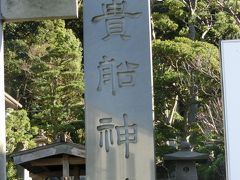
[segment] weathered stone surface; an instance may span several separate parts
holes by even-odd
[[[84,5],[84,42],[86,93],[86,119],[87,141],[86,145],[87,153],[87,180],[154,180],[155,176],[153,136],[152,81],[150,36],[149,11],[149,0],[105,0],[101,1],[97,0],[85,0]]]
[[[4,180],[6,179],[6,140],[5,120],[5,106],[4,87],[4,67],[3,48],[3,34],[2,23],[0,19],[0,105],[1,109],[0,116],[0,180],[1,178]]]
[[[1,8],[2,16],[3,20],[8,21],[13,21],[34,20],[45,19],[54,18],[72,18],[77,17],[78,11],[77,4],[77,0],[1,0]]]
[[[197,164],[193,161],[177,161],[176,164],[176,176],[175,180],[198,180],[196,165]]]

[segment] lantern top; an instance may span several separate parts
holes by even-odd
[[[165,161],[203,161],[208,159],[208,154],[204,153],[200,153],[192,151],[191,150],[191,146],[188,142],[184,141],[185,142],[182,142],[180,146],[180,150],[176,152],[169,154],[164,155],[164,157],[163,157]]]

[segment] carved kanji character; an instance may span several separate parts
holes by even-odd
[[[105,139],[105,148],[106,152],[109,152],[109,140],[112,145],[114,143],[113,138],[112,129],[114,128],[114,124],[112,122],[112,118],[103,118],[99,120],[100,124],[101,125],[97,126],[97,130],[100,132],[100,136],[99,145],[102,149],[103,145],[103,139]],[[103,138],[103,134],[104,132],[104,136]]]
[[[128,12],[125,12],[127,4],[128,3],[124,0],[121,2],[116,2],[116,0],[112,0],[112,3],[108,4],[103,3],[102,6],[103,14],[96,16],[92,18],[92,22],[94,23],[98,22],[103,19],[105,20],[106,26],[107,35],[104,38],[103,36],[103,40],[107,40],[109,39],[111,35],[118,35],[124,40],[129,39],[131,35],[127,35],[125,32],[124,27],[124,21],[126,17],[131,18],[136,18],[138,17],[143,13],[139,12],[132,13]]]
[[[126,112],[124,115],[123,113],[124,125],[122,126],[117,126],[115,127],[117,131],[117,143],[118,145],[125,144],[125,158],[129,158],[129,143],[137,143],[137,125],[135,124],[128,124],[127,116]]]
[[[98,66],[99,74],[99,83],[97,89],[99,91],[103,90],[102,89],[102,85],[105,85],[110,84],[110,85],[112,89],[112,94],[114,95],[116,94],[115,89],[114,78],[113,65],[114,59],[112,58],[113,59],[108,59],[107,56],[103,56],[103,61],[100,61]]]
[[[118,84],[120,88],[123,87],[129,86],[133,86],[135,85],[135,81],[134,74],[135,76],[135,71],[139,66],[139,64],[130,63],[127,61],[124,63],[120,63],[117,67]]]

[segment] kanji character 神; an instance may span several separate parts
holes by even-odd
[[[124,123],[124,125],[122,126],[117,126],[115,127],[117,131],[117,143],[118,145],[125,144],[125,158],[129,158],[129,143],[137,143],[137,125],[135,124],[128,124],[127,118],[127,114],[125,112],[123,115]]]
[[[103,131],[105,134],[105,148],[106,152],[109,152],[109,141],[110,139],[110,143],[113,144],[114,142],[113,143],[113,138],[112,129],[114,128],[114,124],[112,122],[112,118],[103,118],[99,120],[100,124],[101,125],[97,126],[97,129],[100,133],[100,138],[99,145],[102,149],[103,145]]]

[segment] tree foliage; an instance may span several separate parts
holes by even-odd
[[[163,155],[174,151],[174,148],[167,145],[169,140],[175,139],[178,145],[182,140],[188,140],[197,151],[209,153],[210,157],[209,163],[199,167],[200,177],[204,179],[212,179],[213,177],[221,179],[225,179],[224,161],[223,126],[220,73],[218,44],[220,39],[231,39],[239,37],[240,32],[239,19],[239,1],[218,0],[214,1],[202,0],[163,0],[161,1],[152,1],[152,14],[153,20],[152,24],[154,37],[153,46],[154,97],[155,105],[155,130],[157,159],[160,163]]]
[[[7,144],[6,148],[8,156],[7,173],[8,178],[11,179],[16,179],[16,171],[14,166],[10,159],[9,155],[10,155],[15,152],[17,152],[21,150],[25,150],[29,148],[33,148],[35,146],[35,142],[31,139],[37,134],[38,129],[37,127],[31,126],[30,120],[27,115],[27,112],[24,110],[15,110],[9,109],[8,111],[7,109],[6,124],[6,136]]]
[[[31,86],[33,91],[34,99],[32,105],[32,111],[34,120],[46,129],[48,133],[52,135],[62,131],[70,131],[75,138],[76,136],[76,131],[81,127],[83,127],[83,102],[82,97],[84,88],[83,83],[83,74],[81,68],[81,54],[80,43],[72,33],[72,31],[64,29],[64,23],[57,22],[56,24],[52,25],[52,29],[44,27],[40,29],[41,33],[38,37],[40,38],[40,42],[37,43],[33,49],[37,54],[35,56],[36,59],[33,63],[31,69],[34,75],[34,81]]]
[[[197,145],[202,143],[215,133],[222,133],[222,119],[218,119],[213,122],[220,121],[217,126],[214,124],[217,131],[212,131],[212,128],[206,128],[205,123],[206,121],[213,125],[211,117],[208,113],[212,113],[216,110],[208,103],[214,103],[220,98],[219,62],[218,51],[217,47],[208,43],[197,41],[193,41],[187,38],[176,38],[173,40],[155,40],[153,44],[153,63],[154,81],[155,117],[156,141],[157,148],[159,151],[159,155],[163,155],[161,148],[166,145],[166,141],[173,138],[180,142],[184,140],[188,137],[193,145]],[[217,110],[218,114],[221,110],[221,106]],[[206,109],[206,104],[209,109],[209,112]]]
[[[240,27],[239,2],[236,0],[216,0],[212,1],[208,0],[165,0],[161,1],[154,1],[152,8],[153,13],[154,25],[154,29],[158,38],[168,39],[172,39],[176,36],[184,36],[193,39],[207,41],[216,45],[218,45],[219,40],[223,39],[227,39],[238,38],[240,35]],[[161,18],[158,17],[165,17]]]
[[[48,21],[14,24],[8,24],[6,27],[7,34],[5,62],[6,90],[19,100],[29,112],[32,124],[37,125],[42,129],[47,130],[49,138],[53,140],[58,132],[67,131],[71,133],[75,141],[79,141],[78,138],[77,130],[83,127],[83,93],[84,89],[83,80],[83,74],[81,66],[81,45],[78,39],[76,38],[71,30],[65,28],[65,23],[61,20]],[[31,32],[26,38],[25,32]]]

